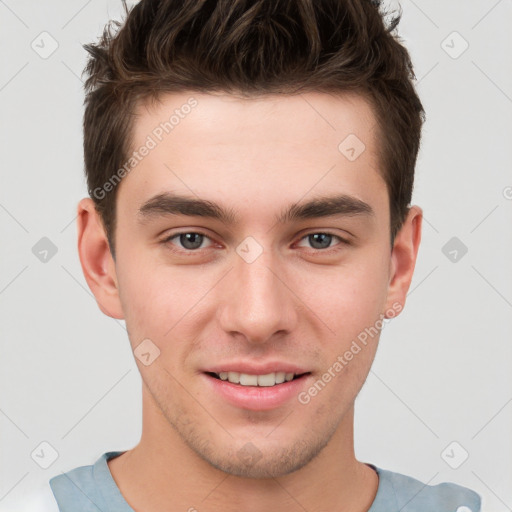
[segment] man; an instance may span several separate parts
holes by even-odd
[[[378,2],[366,0],[219,0],[215,1],[143,0],[130,11],[119,30],[106,29],[99,44],[90,46],[84,131],[85,165],[90,196],[78,205],[78,248],[84,274],[103,314],[124,320],[143,384],[143,430],[140,442],[131,451],[106,453],[92,465],[78,468],[49,480],[60,511],[255,511],[280,510],[399,511],[479,511],[481,498],[474,492],[451,482],[428,487],[418,480],[356,460],[353,445],[354,402],[371,368],[383,323],[401,313],[413,273],[421,235],[422,210],[410,204],[424,110],[412,84],[413,73],[408,53],[392,34],[397,21],[386,27]]]

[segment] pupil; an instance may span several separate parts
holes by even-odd
[[[329,247],[330,243],[332,239],[332,235],[331,235],[324,233],[314,233],[316,234],[309,235],[311,245],[315,248],[320,249]],[[320,239],[320,246],[315,246]]]
[[[196,249],[201,246],[202,242],[203,235],[196,233],[186,233],[180,235],[180,243],[187,249]]]

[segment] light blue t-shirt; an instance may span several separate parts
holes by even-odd
[[[368,512],[481,512],[481,499],[477,493],[465,487],[452,483],[443,483],[432,486],[423,483],[411,477],[367,464],[378,473],[379,479],[377,494]],[[123,453],[119,451],[111,451],[103,454],[93,465],[81,466],[50,479],[49,483],[61,512],[134,512],[125,500],[115,482],[106,461]]]

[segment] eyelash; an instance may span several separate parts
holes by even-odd
[[[338,250],[340,250],[338,246],[350,245],[349,241],[329,231],[315,231],[306,234],[300,238],[299,242],[315,234],[322,234],[330,236],[339,240],[339,243],[331,247],[320,249],[311,248],[312,251],[325,254],[329,254]],[[211,241],[211,238],[205,233],[201,231],[181,231],[171,235],[162,240],[161,243],[165,245],[173,245],[170,241],[182,235],[187,234],[195,234],[203,236]],[[175,249],[171,249],[175,252],[187,255],[193,255],[200,252],[202,248],[194,249]]]

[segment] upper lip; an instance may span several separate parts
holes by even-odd
[[[303,367],[287,362],[272,361],[258,364],[239,361],[240,362],[232,361],[234,362],[224,363],[209,367],[203,371],[208,372],[217,373],[226,372],[235,372],[253,375],[263,375],[280,372],[289,373],[293,373],[297,375],[310,372]]]

